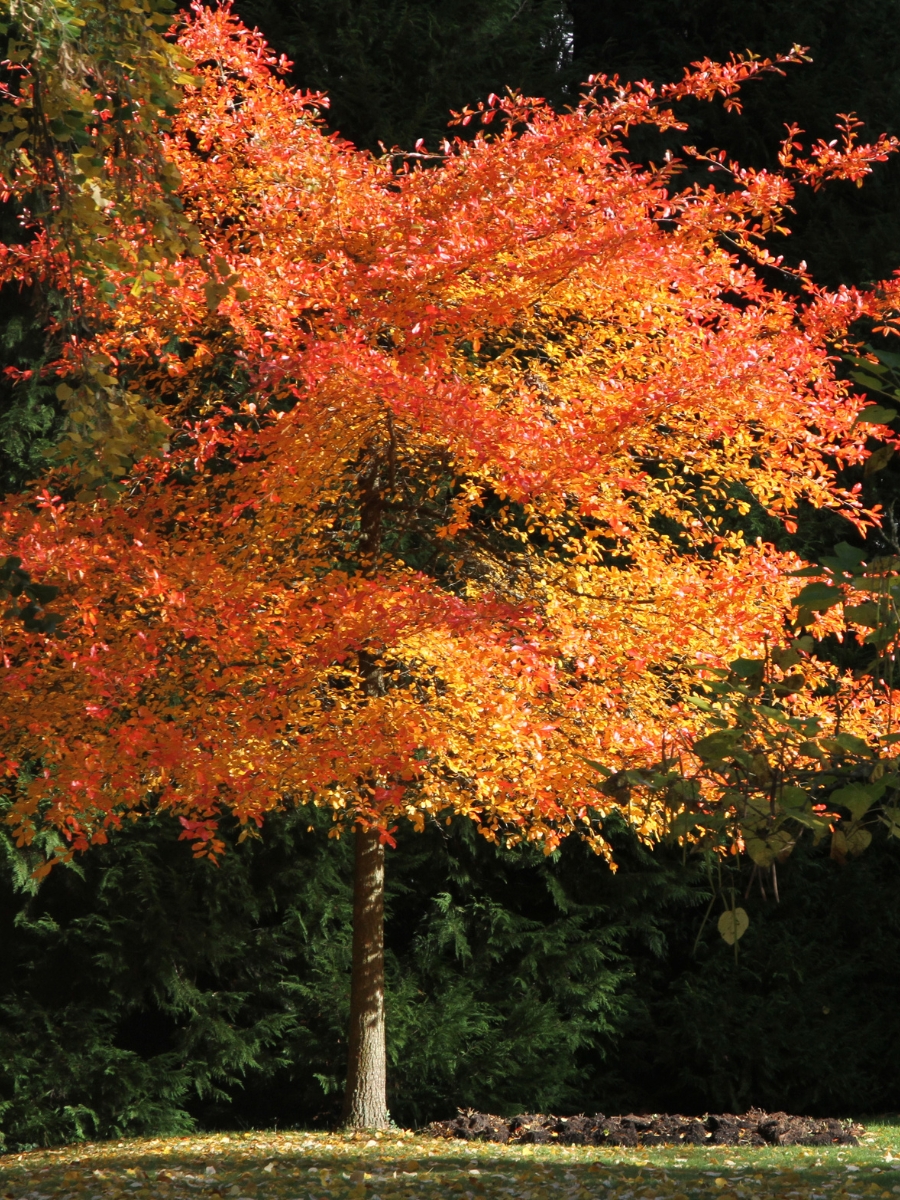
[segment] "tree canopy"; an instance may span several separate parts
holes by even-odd
[[[666,796],[618,786],[665,754],[690,750],[704,719],[687,699],[697,683],[766,654],[765,686],[790,697],[791,720],[866,745],[891,732],[895,696],[812,660],[809,644],[783,644],[802,562],[751,533],[753,512],[793,529],[800,504],[840,514],[862,531],[878,519],[839,472],[868,459],[868,436],[893,418],[838,377],[833,356],[862,318],[892,332],[899,284],[829,290],[767,249],[797,191],[833,180],[857,183],[898,147],[895,138],[861,142],[854,119],[840,118],[838,139],[807,141],[791,126],[772,171],[689,148],[690,171],[668,153],[657,166],[632,159],[626,138],[636,129],[683,134],[678,105],[719,100],[735,110],[743,84],[802,58],[700,60],[676,84],[626,84],[600,76],[571,112],[514,92],[463,110],[456,141],[375,157],[323,129],[324,98],[285,85],[287,65],[225,8],[197,9],[180,30],[181,103],[153,130],[166,170],[134,173],[122,203],[101,189],[97,256],[60,216],[70,201],[52,163],[19,156],[8,180],[22,207],[23,238],[3,248],[0,283],[40,283],[63,298],[58,357],[47,365],[70,421],[41,493],[10,498],[0,519],[0,550],[31,590],[55,588],[53,618],[3,624],[5,819],[23,846],[49,827],[59,835],[54,857],[68,859],[142,812],[171,811],[200,857],[221,854],[220,820],[233,815],[250,837],[270,811],[308,801],[333,812],[336,832],[358,829],[348,1117],[361,1126],[385,1123],[383,1022],[383,852],[400,822],[469,817],[490,841],[555,848],[574,831],[608,856],[603,818],[621,808],[644,840],[670,829]],[[102,136],[104,110],[92,111],[98,179],[116,181],[123,142]],[[144,442],[103,429],[112,412],[150,433]],[[808,604],[815,632],[839,631],[830,605]],[[153,215],[161,204],[178,213],[172,236],[160,237]],[[45,213],[26,203],[41,185],[55,198]],[[791,807],[816,823],[808,794]],[[9,100],[15,111],[33,100],[34,87]]]
[[[803,305],[767,287],[720,239],[767,261],[757,234],[777,223],[798,182],[861,177],[893,144],[817,146],[806,156],[788,143],[781,175],[727,166],[728,187],[677,190],[673,165],[651,170],[630,163],[618,134],[637,123],[672,129],[678,100],[726,95],[771,64],[740,60],[696,68],[677,85],[599,90],[568,115],[526,98],[493,99],[478,114],[499,132],[449,146],[437,170],[395,169],[322,134],[313,98],[287,89],[263,43],[223,10],[199,11],[179,41],[197,66],[167,144],[202,249],[141,269],[150,231],[125,210],[115,236],[131,263],[108,267],[116,302],[49,228],[5,257],[7,280],[42,271],[62,287],[74,272],[91,333],[67,346],[55,369],[76,396],[85,361],[103,364],[110,386],[167,397],[172,434],[167,456],[147,461],[120,497],[63,501],[47,492],[36,519],[28,502],[7,509],[4,542],[30,570],[60,583],[71,615],[66,639],[45,644],[8,629],[6,690],[23,698],[4,715],[8,771],[41,762],[10,816],[27,839],[39,812],[81,847],[135,806],[170,805],[205,846],[222,810],[252,822],[287,796],[312,798],[388,831],[391,821],[452,808],[475,818],[487,834],[556,840],[575,827],[590,835],[603,803],[589,759],[636,766],[690,718],[678,701],[695,666],[751,651],[781,626],[791,598],[784,555],[744,539],[738,518],[753,502],[786,519],[801,497],[864,521],[858,498],[836,486],[834,466],[864,457],[865,429],[855,424],[862,400],[836,379],[827,348],[861,314],[884,309],[885,295],[808,287]]]

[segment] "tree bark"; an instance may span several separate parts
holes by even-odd
[[[355,840],[354,891],[350,1020],[347,1081],[344,1102],[344,1122],[347,1127],[355,1129],[381,1129],[390,1124],[386,1093],[386,1056],[384,998],[384,848],[377,831],[356,829]]]

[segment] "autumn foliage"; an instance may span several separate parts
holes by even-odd
[[[65,468],[40,493],[6,501],[0,547],[35,578],[60,587],[61,637],[3,623],[2,763],[12,803],[7,819],[25,842],[45,823],[61,831],[60,855],[83,848],[146,807],[170,808],[201,853],[219,853],[218,822],[230,813],[252,832],[272,808],[308,799],[389,835],[398,818],[422,822],[450,810],[470,816],[488,837],[557,842],[573,830],[601,843],[599,819],[622,799],[599,790],[597,763],[614,772],[649,765],[702,720],[683,700],[700,668],[755,654],[783,632],[797,583],[785,573],[801,564],[745,533],[753,508],[789,523],[801,501],[868,522],[858,494],[838,487],[835,471],[866,456],[862,399],[836,377],[832,348],[862,315],[888,320],[895,289],[826,291],[797,271],[782,291],[763,239],[781,224],[796,186],[861,177],[896,144],[859,145],[848,120],[840,142],[803,147],[792,130],[777,175],[709,156],[707,183],[679,186],[679,162],[643,167],[628,157],[626,133],[640,124],[680,130],[674,106],[686,96],[735,104],[739,86],[779,64],[754,60],[695,64],[680,83],[660,89],[599,79],[574,111],[558,114],[539,100],[507,95],[460,115],[467,136],[438,150],[375,159],[324,133],[317,116],[323,98],[289,91],[267,46],[224,9],[197,9],[178,36],[194,71],[163,144],[200,249],[162,253],[134,198],[117,222],[114,204],[104,211],[117,246],[101,277],[52,226],[35,221],[29,241],[2,249],[2,281],[35,280],[78,298],[80,322],[54,367],[69,414]],[[94,418],[101,402],[166,418],[167,444],[138,463],[127,445],[109,446]],[[645,837],[661,831],[665,815],[650,801],[629,814]],[[9,185],[25,194],[34,182],[12,171]]]

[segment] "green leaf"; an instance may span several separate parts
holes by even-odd
[[[879,606],[873,602],[866,602],[861,604],[844,607],[844,616],[847,621],[871,628],[877,627],[879,623]]]
[[[26,589],[27,593],[41,605],[51,602],[59,593],[59,588],[52,585],[29,583]]]
[[[860,738],[850,734],[842,733],[837,735],[833,740],[842,748],[852,753],[864,756],[871,756],[871,750],[867,742]]]
[[[867,477],[882,470],[886,467],[893,457],[895,452],[893,447],[885,445],[874,451],[866,460],[864,464],[864,475]]]
[[[581,757],[583,762],[599,773],[605,778],[609,778],[614,773],[611,769],[596,761],[582,756]]]
[[[891,423],[898,415],[896,410],[887,408],[880,406],[874,405],[865,407],[857,416],[856,424],[862,423],[881,424],[886,425]]]
[[[856,382],[869,389],[879,391],[883,391],[883,381],[875,376],[864,371],[854,371],[850,373],[852,379]],[[878,370],[871,364],[867,364],[871,370]]]
[[[879,782],[870,784],[852,783],[834,791],[829,798],[830,802],[849,809],[854,820],[859,820],[880,797],[886,788]]]
[[[847,841],[844,831],[840,828],[835,828],[832,833],[831,844],[831,857],[842,862],[845,860],[847,853]]]
[[[825,611],[842,601],[842,594],[840,590],[825,583],[820,582],[807,585],[795,596],[793,602],[794,606],[806,608],[815,611]]]
[[[844,832],[846,851],[852,856],[858,856],[866,850],[872,841],[872,835],[870,831],[854,823]]]
[[[772,652],[771,656],[774,663],[784,671],[802,662],[802,658],[796,649],[791,648],[785,649],[776,648]]]
[[[744,934],[749,926],[749,916],[744,908],[738,907],[731,910],[727,910],[720,915],[717,925],[718,930],[723,939],[730,945],[735,944]]]
[[[204,291],[207,307],[211,313],[216,311],[221,301],[227,293],[227,287],[222,284],[209,282],[204,287]]]
[[[814,844],[818,845],[819,841],[830,830],[830,820],[819,814],[798,809],[790,813],[791,819],[814,832]]]
[[[808,803],[809,799],[809,795],[804,789],[791,785],[787,785],[782,788],[779,794],[778,798],[783,807],[791,809],[801,807]]]
[[[697,755],[705,761],[718,761],[731,753],[742,737],[742,731],[737,729],[725,729],[708,735],[694,743],[692,748]]]
[[[844,541],[835,545],[834,550],[834,554],[841,565],[846,565],[847,569],[855,568],[865,562],[865,556],[864,552]]]
[[[855,590],[871,593],[882,593],[886,582],[884,575],[867,574],[865,575],[858,575],[851,579],[845,581],[847,586]]]
[[[873,372],[878,375],[886,374],[888,368],[880,363],[872,363],[866,358],[854,355],[847,355],[844,359],[859,368],[866,371]]]
[[[897,630],[896,624],[883,626],[867,635],[864,639],[864,644],[875,647],[879,654],[883,653],[891,642]]]
[[[823,757],[823,752],[818,743],[812,740],[808,740],[803,742],[797,747],[801,754],[820,759]]]
[[[796,838],[786,829],[777,829],[764,838],[754,833],[745,834],[745,843],[749,856],[758,866],[766,868],[771,866],[777,858],[788,855],[796,843]]]
[[[765,665],[764,660],[758,659],[752,659],[738,658],[729,664],[731,671],[740,678],[751,680],[761,677],[764,671]]]
[[[803,690],[806,683],[805,677],[801,674],[795,674],[784,679],[774,687],[774,691],[777,696],[783,696],[793,694]]]

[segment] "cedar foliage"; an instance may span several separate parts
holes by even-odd
[[[623,832],[612,834],[622,866],[617,875],[573,843],[549,860],[527,848],[501,854],[473,837],[466,821],[401,835],[388,869],[389,1088],[392,1111],[403,1125],[452,1115],[458,1103],[510,1115],[519,1111],[741,1111],[752,1103],[818,1114],[893,1110],[899,1105],[897,1053],[886,1016],[900,982],[895,949],[900,932],[894,904],[900,860],[896,846],[879,840],[864,859],[840,868],[822,852],[801,846],[781,874],[781,906],[753,891],[746,903],[753,917],[737,963],[710,923],[692,955],[708,893],[702,871],[687,870],[664,849],[648,855]],[[168,822],[137,824],[73,868],[57,870],[34,896],[13,889],[4,873],[0,951],[8,964],[0,1000],[0,1126],[8,1149],[102,1136],[171,1133],[189,1129],[330,1124],[339,1110],[349,949],[350,845],[325,838],[312,809],[270,819],[264,839],[233,847],[218,869],[193,861]]]
[[[9,1146],[124,1133],[176,1132],[198,1120],[205,1125],[329,1123],[337,1116],[344,1065],[349,953],[350,845],[325,838],[321,814],[299,810],[269,821],[265,838],[234,846],[219,869],[195,862],[167,819],[135,825],[74,869],[59,870],[25,901],[5,886],[2,936],[4,961],[14,963],[4,987],[0,1090],[3,1129]],[[627,971],[616,948],[623,929],[595,897],[575,898],[560,865],[532,852],[500,854],[474,838],[466,822],[418,836],[408,832],[392,857],[388,893],[389,1048],[392,1108],[400,1122],[422,1123],[459,1102],[512,1111],[522,1106],[576,1106],[585,1079],[584,1054],[610,1037],[621,1006],[617,994]]]

